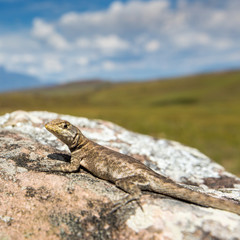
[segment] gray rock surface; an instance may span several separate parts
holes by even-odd
[[[79,173],[66,174],[62,173],[46,173],[38,171],[38,166],[54,164],[58,161],[69,161],[69,151],[65,146],[44,128],[44,123],[56,118],[66,119],[81,129],[84,135],[100,144],[137,158],[157,172],[187,186],[220,198],[225,197],[240,200],[240,179],[227,172],[223,168],[195,149],[184,146],[176,142],[163,139],[155,139],[151,137],[131,132],[110,122],[89,119],[46,112],[31,112],[18,111],[0,116],[0,239],[175,239],[240,239],[240,216],[229,212],[202,207],[177,200],[155,193],[145,192],[140,200],[143,210],[135,203],[130,203],[113,213],[107,213],[114,201],[123,197],[125,193],[110,183],[95,177],[83,170]]]

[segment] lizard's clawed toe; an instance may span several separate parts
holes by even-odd
[[[116,211],[120,208],[124,206],[130,202],[135,201],[136,201],[136,202],[141,209],[143,211],[144,211],[141,205],[141,202],[139,201],[140,200],[132,197],[130,199],[130,196],[127,196],[127,197],[114,203],[112,208],[111,209],[110,213],[112,213]]]

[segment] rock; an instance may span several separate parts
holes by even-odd
[[[0,239],[125,239],[192,239],[240,239],[240,216],[226,211],[202,207],[174,199],[155,193],[145,192],[141,198],[141,204],[143,211],[136,202],[130,203],[113,213],[109,213],[114,201],[122,198],[126,194],[109,182],[96,178],[84,170],[79,173],[66,174],[62,173],[46,173],[37,171],[39,166],[54,164],[58,161],[69,161],[69,151],[66,147],[43,127],[45,123],[55,118],[65,119],[78,126],[87,137],[105,146],[135,157],[155,171],[187,186],[221,198],[225,197],[240,200],[240,179],[227,172],[223,168],[195,149],[184,146],[176,142],[163,139],[155,139],[151,137],[131,132],[110,122],[89,119],[46,112],[28,112],[18,111],[0,117]]]

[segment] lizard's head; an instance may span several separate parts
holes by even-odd
[[[59,119],[55,119],[46,124],[45,125],[46,129],[53,134],[68,146],[70,149],[75,147],[79,142],[81,136],[82,137],[83,136],[80,130],[76,127],[67,121]]]

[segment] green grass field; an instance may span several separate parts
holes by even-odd
[[[141,82],[117,83],[113,84],[105,82],[78,83],[74,83],[64,86],[42,89],[1,94],[0,97],[0,113],[2,114],[19,109],[26,110],[43,110],[92,118],[97,118],[111,121],[129,129],[138,132],[151,135],[155,137],[171,139],[196,148],[224,166],[227,170],[240,176],[240,71],[235,71],[231,72],[199,75],[168,80],[161,80]]]

